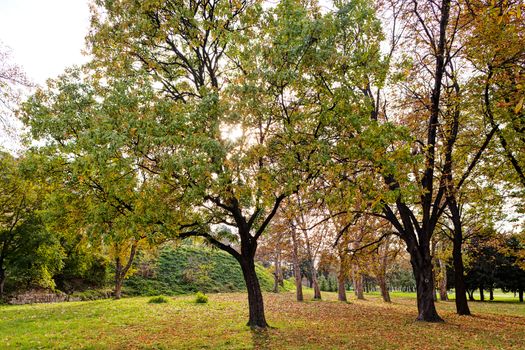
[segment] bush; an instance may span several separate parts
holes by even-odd
[[[196,293],[196,297],[195,302],[198,303],[207,303],[208,301],[208,297],[203,293],[199,291],[199,292]]]
[[[166,297],[162,296],[157,296],[152,298],[147,302],[150,303],[159,304],[164,303],[168,303],[168,299]]]

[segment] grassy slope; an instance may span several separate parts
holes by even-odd
[[[375,296],[369,295],[365,301],[352,300],[350,304],[336,302],[334,293],[323,293],[324,301],[298,303],[294,301],[294,293],[264,294],[268,320],[274,328],[262,333],[252,332],[244,325],[247,319],[246,294],[240,293],[210,295],[210,304],[194,304],[192,295],[172,298],[168,304],[147,304],[148,298],[130,298],[117,301],[110,300],[18,306],[0,306],[0,349],[24,349],[43,348],[64,349],[68,348],[101,349],[342,349],[525,349],[525,305],[512,303],[470,303],[475,317],[460,317],[455,315],[453,302],[441,302],[437,304],[440,313],[447,321],[442,324],[428,324],[414,321],[415,315],[414,298],[395,297],[393,304],[384,304]]]
[[[133,276],[125,281],[124,290],[128,295],[156,295],[160,294],[173,295],[190,293],[198,291],[209,292],[224,292],[245,291],[245,285],[241,269],[237,261],[227,253],[214,249],[195,246],[180,246],[175,249],[168,246],[162,250],[155,265],[155,278],[145,278],[138,276]],[[261,265],[256,265],[257,272],[262,290],[269,291],[273,288],[273,275]],[[288,282],[287,287],[291,288]]]

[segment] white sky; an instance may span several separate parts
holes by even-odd
[[[89,29],[89,11],[88,0],[0,0],[0,42],[11,49],[11,61],[22,68],[30,80],[39,85],[44,85],[46,80],[57,76],[63,72],[66,67],[76,64],[81,64],[87,60],[81,53],[84,46],[84,39]],[[9,134],[0,128],[0,148],[15,152],[21,148],[16,134],[20,134],[19,123],[14,122],[10,125],[19,131]]]
[[[44,84],[47,78],[58,76],[67,66],[83,63],[85,59],[80,52],[84,47],[84,38],[89,28],[89,13],[88,0],[0,0],[0,41],[12,49],[12,60],[23,68],[30,79],[39,84]]]

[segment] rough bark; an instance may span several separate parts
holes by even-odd
[[[429,259],[423,259],[420,261],[411,261],[413,268],[416,281],[417,294],[418,316],[416,320],[430,322],[441,322],[443,321],[437,313],[434,301],[434,285],[431,260]]]
[[[253,257],[247,256],[241,256],[239,260],[246,284],[248,294],[249,314],[249,322],[246,324],[252,328],[266,328],[268,325],[265,318],[264,306],[262,294],[258,278],[256,274],[255,263]]]
[[[297,301],[303,301],[304,299],[302,289],[302,281],[301,272],[298,255],[298,246],[296,232],[294,227],[292,227],[291,232],[293,249],[292,250],[292,256],[294,273],[296,289],[296,297]]]

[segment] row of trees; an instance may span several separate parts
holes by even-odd
[[[235,257],[242,268],[247,287],[250,313],[249,326],[266,327],[262,294],[255,272],[255,255],[262,236],[271,231],[278,243],[285,231],[293,241],[304,240],[316,296],[320,297],[314,256],[321,246],[333,246],[340,266],[352,266],[350,255],[374,247],[371,266],[380,284],[385,284],[385,266],[400,247],[390,238],[393,234],[404,244],[416,280],[418,320],[441,321],[434,304],[435,280],[433,243],[440,232],[451,238],[457,312],[469,315],[462,252],[465,230],[474,218],[495,221],[497,201],[488,199],[513,196],[518,210],[523,198],[524,131],[523,76],[525,62],[523,1],[334,1],[327,9],[314,2],[283,0],[273,7],[260,1],[190,0],[149,2],[96,0],[93,7],[92,26],[87,39],[91,61],[83,67],[70,69],[36,93],[21,106],[20,116],[40,145],[38,149],[40,181],[52,185],[45,204],[47,226],[53,231],[77,231],[110,248],[114,258],[116,296],[139,248],[170,238],[201,237]],[[307,236],[318,230],[322,238],[314,240]],[[298,253],[292,249],[295,266]]]
[[[524,301],[523,295],[525,288],[525,262],[523,254],[525,247],[523,242],[518,236],[504,237],[493,236],[485,237],[481,236],[473,240],[467,245],[466,254],[470,267],[467,271],[466,278],[467,292],[470,300],[474,300],[473,292],[478,288],[481,302],[485,300],[484,291],[489,291],[489,299],[494,300],[493,290],[499,288],[505,291],[517,293],[520,302]]]

